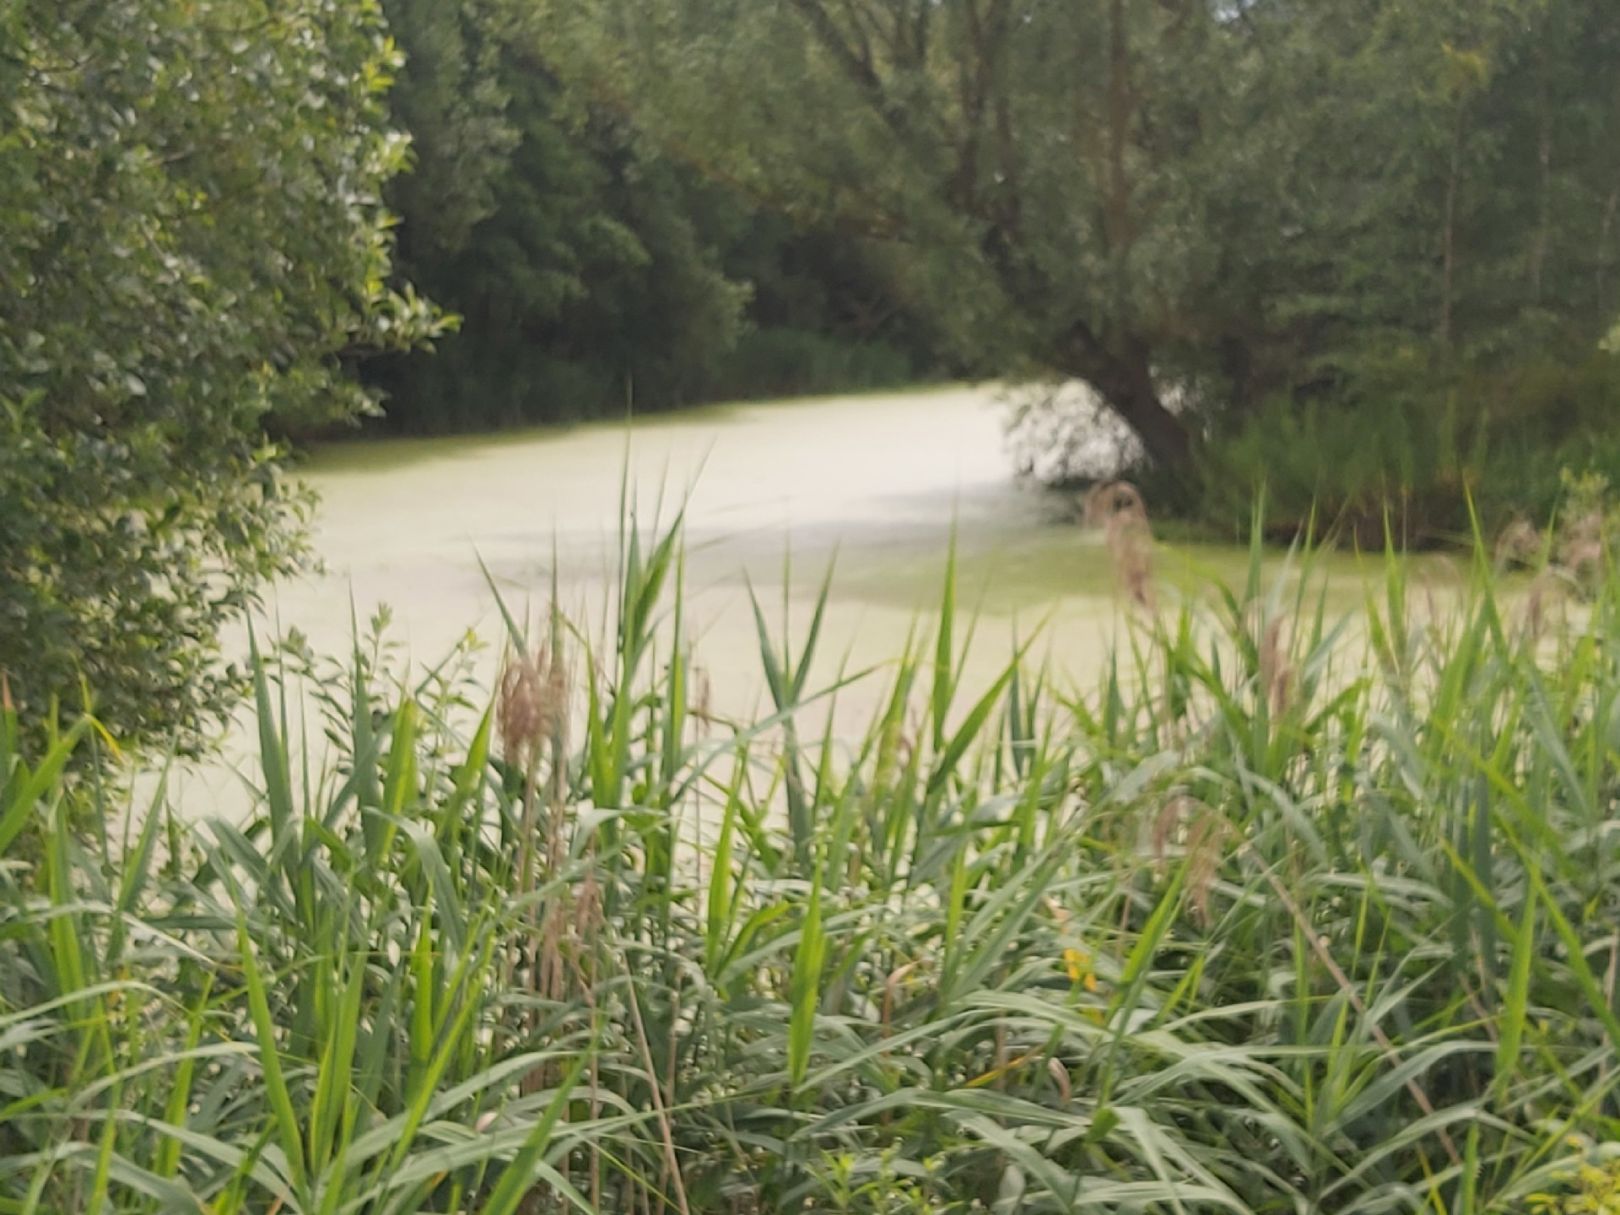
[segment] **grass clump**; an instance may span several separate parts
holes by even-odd
[[[988,687],[964,687],[962,655],[973,637],[948,580],[932,631],[880,670],[815,684],[821,610],[788,637],[759,620],[759,662],[772,703],[758,721],[724,722],[699,709],[683,618],[678,526],[647,537],[628,526],[612,625],[593,637],[553,613],[536,639],[512,619],[512,654],[495,708],[447,666],[416,685],[390,678],[370,647],[314,679],[338,760],[325,772],[291,764],[293,668],[259,660],[255,709],[263,764],[249,821],[190,824],[63,773],[88,724],[25,756],[10,712],[0,727],[0,1211],[516,1212],[1517,1211],[1567,1191],[1570,1136],[1613,1142],[1620,1117],[1620,764],[1620,579],[1605,574],[1580,609],[1532,623],[1482,559],[1466,591],[1436,606],[1408,594],[1398,561],[1362,624],[1331,619],[1305,577],[1263,587],[1258,559],[1211,613],[1139,603],[1138,621],[1097,688],[1071,692],[1015,654]],[[886,680],[878,711],[860,730],[828,708],[851,678]]]

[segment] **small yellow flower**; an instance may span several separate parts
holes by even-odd
[[[1063,961],[1071,982],[1081,984],[1087,992],[1094,993],[1098,990],[1097,980],[1093,969],[1091,955],[1081,948],[1070,947],[1063,950]]]
[[[1063,950],[1063,959],[1071,982],[1080,982],[1085,964],[1088,960],[1082,950],[1070,947]]]

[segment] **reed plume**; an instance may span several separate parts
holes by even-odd
[[[1290,702],[1294,673],[1289,657],[1289,647],[1284,638],[1284,619],[1279,616],[1272,619],[1263,632],[1258,652],[1258,667],[1259,685],[1274,717],[1281,714]]]
[[[1604,554],[1604,515],[1600,509],[1590,509],[1576,516],[1565,527],[1559,546],[1558,560],[1578,585],[1588,586],[1595,582],[1602,569]]]
[[[1131,602],[1144,611],[1152,611],[1156,604],[1152,573],[1152,552],[1153,536],[1145,501],[1137,488],[1126,480],[1101,483],[1090,490],[1084,499],[1084,518],[1087,526],[1102,528],[1118,582]]]
[[[1210,896],[1221,867],[1228,857],[1225,845],[1237,833],[1228,819],[1208,805],[1182,791],[1174,791],[1160,809],[1152,825],[1151,848],[1155,868],[1162,874],[1165,870],[1171,844],[1180,843],[1186,868],[1185,887],[1189,906],[1199,926],[1208,928],[1210,921]]]

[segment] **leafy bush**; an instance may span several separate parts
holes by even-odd
[[[1620,402],[1620,358],[1600,354],[1580,364],[1542,363],[1492,375],[1478,374],[1449,382],[1398,358],[1367,372],[1353,399],[1330,398],[1304,405],[1276,401],[1209,442],[1204,488],[1206,513],[1228,527],[1244,527],[1255,488],[1264,486],[1271,520],[1280,533],[1291,534],[1313,515],[1365,543],[1381,544],[1386,512],[1400,536],[1414,543],[1463,540],[1469,532],[1470,499],[1490,529],[1515,516],[1546,519],[1560,503],[1565,469],[1620,479],[1620,444],[1611,421]]]
[[[747,332],[728,353],[704,356],[701,366],[677,367],[674,362],[661,363],[650,376],[636,376],[631,365],[610,366],[602,360],[569,357],[536,343],[519,344],[502,335],[467,330],[444,342],[431,358],[389,360],[371,370],[371,379],[386,395],[388,415],[379,425],[407,433],[450,433],[544,424],[566,424],[622,415],[628,406],[645,413],[700,403],[763,399],[911,386],[919,379],[911,360],[905,353],[878,342],[857,343],[807,331],[765,328]],[[657,351],[647,351],[645,359],[658,359]]]
[[[643,537],[630,527],[613,627],[598,643],[555,617],[537,638],[514,637],[494,708],[482,709],[452,663],[418,684],[391,680],[367,645],[339,673],[309,668],[338,758],[329,772],[295,770],[276,680],[302,678],[292,660],[258,666],[259,795],[249,817],[191,825],[64,771],[89,724],[30,752],[9,709],[0,715],[0,1209],[81,1211],[937,1211],[1518,1212],[1562,1183],[1568,1136],[1615,1139],[1614,925],[1620,921],[1620,761],[1612,744],[1620,714],[1620,579],[1602,579],[1590,608],[1563,621],[1498,596],[1486,559],[1450,606],[1415,606],[1397,561],[1363,631],[1335,624],[1297,579],[1263,590],[1257,553],[1247,584],[1160,619],[1145,615],[1096,690],[1071,693],[1013,659],[987,689],[963,686],[962,631],[948,583],[930,643],[897,654],[869,728],[821,732],[812,682],[820,611],[790,644],[760,628],[760,661],[773,703],[761,720],[725,722],[704,709],[683,635],[677,532]]]
[[[1532,1197],[1532,1209],[1539,1215],[1620,1215],[1620,1157],[1611,1143],[1606,1151],[1597,1151],[1581,1157],[1568,1167],[1562,1193],[1539,1194]]]
[[[425,435],[485,431],[539,425],[563,425],[603,416],[622,416],[631,382],[609,369],[581,361],[571,361],[535,344],[516,344],[477,330],[464,330],[440,345],[431,357],[387,360],[370,371],[370,379],[384,395],[385,414],[374,426],[393,432]]]
[[[119,0],[93,5],[26,1],[0,19],[0,365],[0,659],[26,724],[38,730],[56,703],[76,711],[85,686],[95,690],[98,714],[126,740],[161,738],[191,749],[222,709],[232,679],[213,662],[220,625],[240,615],[261,579],[297,563],[302,500],[279,485],[266,420],[282,428],[353,419],[370,400],[341,373],[339,356],[377,346],[406,345],[435,331],[430,308],[414,294],[387,290],[391,244],[377,190],[403,159],[404,142],[384,129],[380,98],[396,60],[374,5],[303,0],[267,7],[252,0]]]

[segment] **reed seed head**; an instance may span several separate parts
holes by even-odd
[[[588,871],[578,886],[575,907],[575,931],[579,939],[588,939],[605,924],[605,920],[601,887],[594,872]]]
[[[1205,803],[1181,791],[1175,791],[1161,808],[1153,824],[1152,851],[1155,865],[1162,873],[1171,842],[1181,843],[1187,871],[1184,887],[1195,919],[1203,928],[1210,924],[1210,897],[1220,866],[1225,861],[1225,844],[1235,831],[1227,819]]]
[[[1097,483],[1085,495],[1083,507],[1085,525],[1092,527],[1106,527],[1118,515],[1133,515],[1145,523],[1148,517],[1145,501],[1140,492],[1132,483],[1122,480]]]
[[[1536,562],[1543,549],[1543,536],[1524,516],[1514,518],[1498,537],[1493,554],[1495,564],[1500,568],[1516,565],[1530,565]]]
[[[1259,683],[1274,716],[1280,715],[1289,703],[1293,681],[1293,670],[1288,658],[1288,647],[1283,634],[1283,618],[1279,616],[1271,621],[1264,631],[1259,649]]]
[[[1170,843],[1178,837],[1185,818],[1194,804],[1192,799],[1179,793],[1166,800],[1155,817],[1151,835],[1151,852],[1156,868],[1162,875]]]
[[[1084,516],[1087,526],[1103,528],[1116,576],[1128,599],[1139,608],[1151,611],[1155,605],[1152,571],[1152,531],[1145,502],[1139,490],[1130,483],[1122,480],[1099,484],[1089,491],[1084,501]]]
[[[1604,540],[1605,518],[1601,509],[1591,509],[1573,517],[1566,526],[1559,547],[1559,562],[1579,585],[1590,586],[1602,572],[1605,552]]]
[[[1209,807],[1205,807],[1193,822],[1188,832],[1186,888],[1195,919],[1203,927],[1207,928],[1211,922],[1210,897],[1220,866],[1225,858],[1225,845],[1233,830],[1226,819]]]
[[[706,668],[694,665],[692,669],[692,686],[691,711],[698,724],[699,736],[705,736],[713,719],[712,696],[712,684],[710,676]]]
[[[505,757],[509,763],[525,767],[536,760],[545,742],[558,734],[566,722],[568,683],[566,669],[557,651],[542,645],[532,656],[519,652],[508,656],[500,679],[497,700],[497,725]]]

